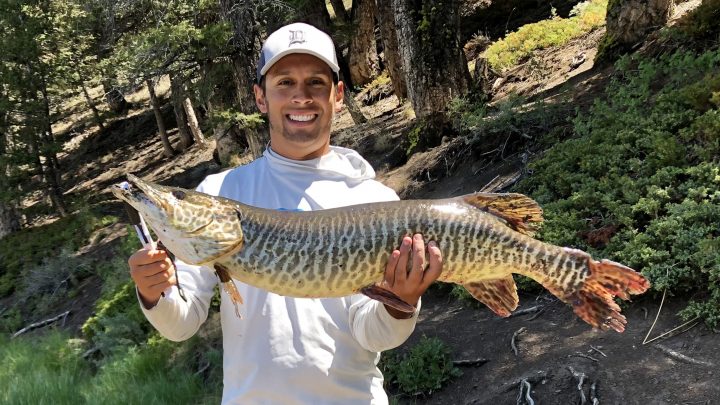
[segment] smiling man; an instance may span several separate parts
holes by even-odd
[[[417,319],[421,295],[440,274],[442,267],[440,249],[431,242],[426,247],[421,235],[398,235],[399,248],[391,253],[385,271],[385,287],[416,308],[410,317],[363,295],[323,299],[285,297],[236,282],[245,303],[239,308],[243,319],[236,317],[233,304],[226,293],[222,292],[221,319],[223,332],[224,378],[223,403],[244,404],[388,404],[378,363],[380,352],[399,346],[412,333]],[[266,38],[258,64],[257,83],[254,87],[257,108],[268,117],[271,141],[263,156],[249,164],[207,177],[198,187],[199,191],[236,200],[246,204],[272,209],[317,210],[362,203],[397,200],[396,193],[374,180],[373,168],[356,151],[330,145],[330,134],[333,117],[342,107],[344,85],[338,78],[338,66],[333,42],[328,35],[307,24],[295,23],[281,28]],[[136,284],[141,307],[147,318],[164,337],[178,341],[190,338],[205,320],[217,280],[210,271],[178,262],[176,269],[163,250],[139,250],[129,260],[132,277]],[[180,272],[188,302],[178,298],[175,271]]]

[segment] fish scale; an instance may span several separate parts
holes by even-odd
[[[595,261],[585,252],[544,243],[533,238],[534,227],[542,221],[542,210],[531,198],[518,194],[477,193],[448,199],[395,201],[366,204],[310,212],[278,211],[253,207],[223,198],[183,189],[161,186],[128,176],[135,187],[128,189],[114,188],[113,193],[136,208],[168,249],[185,262],[215,269],[236,304],[242,300],[231,278],[284,296],[303,297],[341,297],[360,292],[403,311],[413,308],[382,286],[386,262],[403,236],[421,233],[426,241],[435,240],[443,253],[443,270],[437,280],[464,285],[470,294],[501,316],[508,316],[518,305],[517,290],[511,274],[521,274],[534,279],[564,302],[572,306],[577,315],[594,327],[624,330],[626,321],[613,297],[628,299],[630,295],[644,292],[650,285],[643,276],[628,267],[607,260]]]

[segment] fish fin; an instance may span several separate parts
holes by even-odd
[[[365,287],[360,290],[361,293],[384,304],[404,313],[412,313],[415,311],[415,307],[406,302],[401,298],[391,291],[376,285],[370,285],[372,286]]]
[[[588,258],[590,275],[586,280],[580,290],[566,296],[564,301],[572,305],[575,313],[581,318],[594,327],[605,330],[611,328],[618,332],[623,332],[626,324],[626,319],[620,312],[620,308],[613,298],[616,296],[627,301],[631,295],[643,293],[650,287],[650,283],[639,273],[621,264],[608,260],[596,261]]]
[[[474,207],[492,214],[504,220],[508,226],[517,231],[530,236],[533,236],[538,225],[543,222],[543,211],[536,201],[524,195],[515,193],[506,193],[500,194],[479,192],[459,197],[466,203]]]
[[[484,304],[499,316],[504,317],[510,316],[511,312],[517,308],[519,300],[517,293],[517,287],[511,274],[505,278],[481,281],[470,282],[463,285],[468,292],[476,299]]]
[[[225,292],[228,294],[232,301],[235,308],[235,313],[238,318],[242,319],[239,310],[239,305],[243,305],[243,300],[241,295],[229,273],[228,269],[224,266],[217,263],[213,266]]]

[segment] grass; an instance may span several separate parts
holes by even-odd
[[[569,18],[554,17],[550,19],[523,26],[515,32],[508,34],[505,38],[490,45],[485,53],[489,63],[494,70],[499,72],[514,66],[537,50],[552,47],[561,46],[605,24],[605,16],[608,0],[591,0],[578,4],[573,10]]]
[[[83,346],[59,333],[52,333],[45,336],[10,340],[6,338],[0,341],[0,362],[3,366],[0,370],[0,403],[23,405],[28,404],[116,404],[121,405],[140,404],[217,403],[220,399],[215,385],[207,387],[202,378],[180,364],[171,362],[173,351],[178,345],[161,339],[152,340],[147,345],[129,350],[110,359],[95,371],[94,365],[82,358]]]

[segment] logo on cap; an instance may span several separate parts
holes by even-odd
[[[288,45],[289,46],[293,45],[294,44],[300,44],[306,42],[304,38],[304,31],[300,30],[290,30],[290,41]]]

